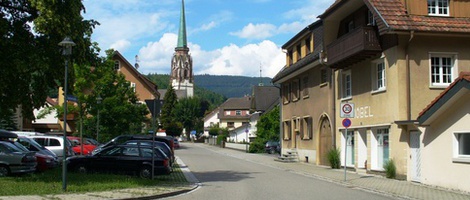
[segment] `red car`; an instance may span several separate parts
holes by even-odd
[[[97,146],[90,143],[86,140],[85,139],[83,140],[84,142],[82,143],[79,137],[69,136],[66,137],[72,142],[73,148],[72,148],[76,155],[86,155],[91,154],[91,153],[96,147]],[[81,153],[82,149],[81,145],[82,147],[83,145],[83,153]]]

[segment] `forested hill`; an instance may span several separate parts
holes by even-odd
[[[272,85],[271,78],[265,77],[262,78],[256,77],[236,76],[220,75],[195,75],[194,78],[196,87],[205,89],[216,93],[224,96],[227,98],[238,97],[242,97],[245,95],[251,95],[252,90],[252,86],[259,85],[260,81],[264,86]],[[154,74],[150,74],[146,76],[158,85],[159,89],[165,89],[168,87],[169,79],[169,75]]]
[[[245,95],[251,95],[252,91],[252,86],[259,85],[260,81],[264,85],[271,85],[271,78],[263,77],[264,78],[254,77],[237,76],[217,75],[195,75],[195,84],[198,86],[223,95],[228,98],[235,97],[242,97]]]

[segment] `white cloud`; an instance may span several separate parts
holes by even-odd
[[[127,40],[119,40],[114,43],[109,47],[115,50],[119,50],[117,51],[123,52],[129,47],[131,46],[131,42]]]
[[[240,47],[236,45],[232,44],[213,51],[203,51],[199,45],[190,43],[188,44],[193,61],[194,74],[232,75],[254,76],[259,76],[260,65],[262,69],[262,76],[267,77],[273,77],[285,64],[285,56],[277,45],[271,41],[266,40],[256,44],[250,44]],[[139,71],[145,74],[152,72],[162,74],[169,74],[170,70],[171,59],[173,55],[175,45],[177,41],[177,34],[167,33],[158,41],[149,43],[139,51],[139,57],[141,62]]]
[[[249,23],[249,24],[245,26],[242,30],[236,32],[232,32],[229,34],[237,36],[241,38],[252,39],[263,39],[271,37],[276,31],[276,26],[275,26],[271,24],[255,24]]]
[[[174,48],[176,47],[177,41],[177,35],[172,33],[164,33],[160,40],[156,42],[150,42],[139,50],[139,58],[141,62],[140,64],[141,68],[139,70],[145,74],[150,73],[150,72],[164,74],[168,74],[170,70],[171,59],[174,52]]]
[[[196,72],[201,74],[230,75],[259,76],[260,66],[262,70],[262,76],[273,77],[285,64],[285,57],[280,48],[271,41],[266,40],[256,44],[250,44],[240,47],[236,45],[232,44],[229,45],[210,53],[211,57],[210,61],[202,64],[203,69],[195,69]],[[196,63],[197,58],[194,58]]]

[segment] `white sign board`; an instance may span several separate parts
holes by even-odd
[[[355,114],[354,103],[341,103],[340,108],[340,117],[343,118],[354,118],[355,116]]]

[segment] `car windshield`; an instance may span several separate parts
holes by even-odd
[[[9,142],[1,142],[0,145],[1,151],[8,152],[25,152],[19,148],[11,143]]]
[[[29,143],[29,145],[34,147],[39,150],[46,150],[46,148],[38,143],[34,140],[29,138],[23,137],[19,138],[18,137],[18,141],[24,145],[26,147]]]

